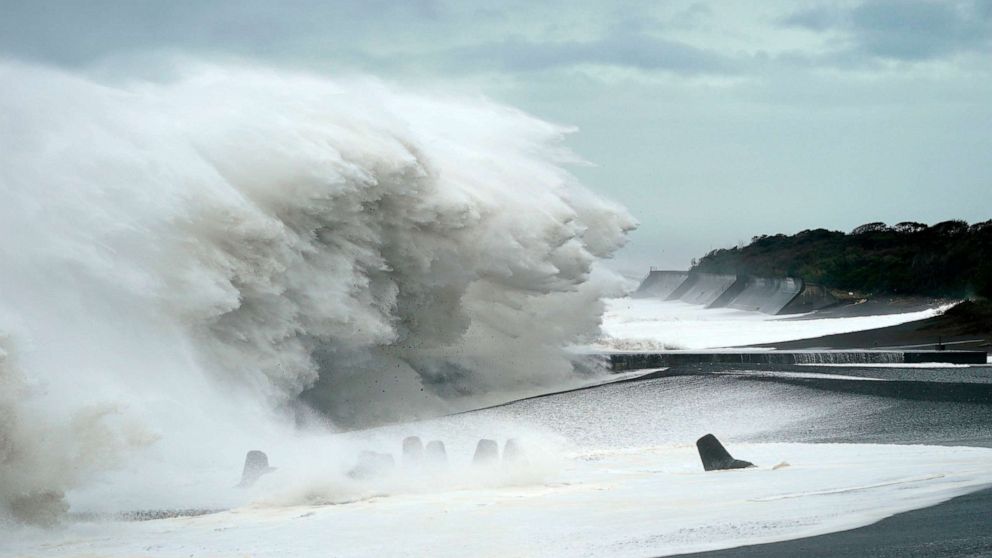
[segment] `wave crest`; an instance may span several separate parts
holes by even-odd
[[[595,262],[616,250],[635,223],[623,209],[586,191],[562,166],[576,160],[560,143],[567,129],[487,101],[404,92],[372,80],[337,80],[244,67],[195,65],[167,82],[114,82],[9,62],[0,64],[0,79],[9,84],[0,95],[0,191],[6,203],[0,205],[0,331],[17,350],[19,367],[37,389],[36,402],[72,413],[91,404],[111,404],[165,438],[200,419],[213,431],[221,421],[249,431],[261,400],[269,410],[295,406],[300,396],[342,425],[360,425],[438,413],[456,401],[560,380],[574,371],[563,346],[597,335],[602,291],[614,288],[610,279],[591,279]]]

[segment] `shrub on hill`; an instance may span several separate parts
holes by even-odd
[[[713,250],[695,263],[693,270],[716,273],[745,273],[760,276],[794,276],[832,288],[870,293],[953,297],[992,296],[992,220],[970,225],[966,221],[950,220],[930,226],[914,222],[903,222],[891,227],[879,222],[865,224],[854,229],[850,234],[822,229],[805,230],[793,235],[756,236],[747,246]]]

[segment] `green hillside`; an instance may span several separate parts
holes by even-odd
[[[712,251],[694,263],[693,270],[714,273],[744,273],[762,276],[794,276],[831,288],[874,294],[890,294],[947,297],[992,297],[992,220],[970,225],[964,221],[952,220],[930,226],[914,222],[905,222],[892,226],[881,223],[869,223],[846,233],[822,229],[808,230],[792,235],[757,236],[749,245]]]

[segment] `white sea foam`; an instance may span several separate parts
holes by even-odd
[[[70,493],[74,510],[101,512],[153,503],[160,508],[186,508],[191,501],[235,509],[213,515],[137,523],[116,521],[71,522],[54,531],[17,526],[0,545],[0,555],[60,554],[66,556],[171,556],[192,553],[231,555],[250,549],[251,555],[430,555],[653,556],[797,538],[865,525],[892,514],[929,505],[992,484],[992,449],[854,444],[748,443],[741,439],[769,438],[781,431],[808,432],[840,418],[855,430],[898,401],[817,391],[815,398],[801,386],[716,377],[708,379],[682,377],[611,385],[465,414],[347,433],[262,442],[277,470],[248,491],[233,488],[239,465],[233,458],[217,464],[215,474],[196,473],[179,486],[138,471],[129,485],[116,473],[113,485],[92,483]],[[409,435],[446,442],[450,464],[441,472],[401,468],[376,480],[354,481],[345,476],[360,450],[389,452],[400,462],[400,440]],[[713,430],[736,456],[759,464],[757,469],[703,473],[692,440]],[[483,436],[501,442],[518,437],[527,451],[526,464],[478,469],[470,464],[475,444]],[[170,493],[151,500],[149,485],[171,487]],[[123,502],[132,488],[136,500]]]
[[[678,301],[665,301],[650,299],[618,298],[607,301],[607,308],[603,320],[604,337],[596,347],[608,350],[647,350],[664,348],[689,350],[733,347],[746,345],[771,343],[885,327],[928,318],[942,313],[948,307],[940,307],[921,311],[886,315],[794,320],[792,316],[776,316],[727,308],[711,309]]]
[[[703,473],[693,447],[655,447],[578,454],[553,475],[525,476],[512,483],[471,484],[440,490],[410,491],[334,505],[271,506],[263,504],[208,516],[137,523],[75,523],[53,536],[23,532],[3,550],[12,555],[36,553],[41,549],[64,556],[176,556],[195,552],[219,556],[248,551],[254,556],[393,556],[416,555],[447,556],[655,556],[769,542],[857,527],[909,509],[930,505],[992,483],[992,449],[917,446],[761,444],[733,446],[733,452],[763,465],[759,469]],[[784,461],[791,465],[773,471],[772,466]]]

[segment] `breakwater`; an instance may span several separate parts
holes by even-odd
[[[632,296],[639,298],[657,298],[666,299],[674,292],[685,282],[689,275],[688,271],[656,270],[652,270],[649,274],[642,282]]]
[[[694,352],[672,351],[668,352],[634,353],[612,353],[608,355],[614,372],[618,372],[641,369],[700,364],[881,364],[926,363],[978,364],[987,364],[987,353],[983,351],[741,351],[734,352],[722,351],[706,351]]]
[[[652,270],[632,296],[640,298],[658,298],[666,300],[677,300],[710,308],[732,308],[774,314],[785,314],[809,312],[836,304],[837,300],[825,288],[806,284],[801,278],[789,277],[768,278],[745,275],[716,274],[669,270]]]

